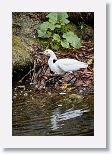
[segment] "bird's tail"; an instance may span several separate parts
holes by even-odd
[[[88,66],[88,64],[86,63],[81,64],[83,65],[82,68],[87,68]]]

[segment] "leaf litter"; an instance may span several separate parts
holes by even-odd
[[[47,91],[55,89],[56,90],[60,93],[73,93],[87,95],[85,94],[90,94],[94,93],[94,45],[93,41],[83,41],[82,44],[81,48],[77,49],[74,48],[65,50],[59,50],[56,54],[58,58],[58,59],[63,58],[71,58],[84,62],[88,63],[88,68],[84,69],[80,69],[80,70],[73,73],[66,73],[63,75],[56,75],[52,72],[50,70],[48,66],[48,58],[44,55],[42,55],[38,52],[41,52],[45,50],[41,47],[42,46],[38,47],[38,44],[34,45],[33,59],[33,65],[32,72],[30,75],[32,84],[29,86],[34,86],[35,89],[39,91],[43,90],[47,90]],[[64,84],[68,84],[66,88],[64,88]]]

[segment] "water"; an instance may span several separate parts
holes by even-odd
[[[44,90],[40,92],[34,90],[34,88],[23,86],[14,86],[13,89],[13,93],[12,114],[12,135],[15,136],[57,136],[93,136],[94,134],[94,96],[92,95],[82,96],[84,95],[79,95],[72,93],[61,93],[58,91],[52,90],[46,91]]]

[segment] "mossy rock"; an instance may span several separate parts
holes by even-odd
[[[28,45],[24,42],[23,42],[19,36],[13,35],[12,40],[12,60],[13,68],[17,68],[16,67],[18,68],[20,66],[26,66],[30,64],[31,62],[31,57]]]
[[[45,20],[46,16],[49,13],[33,12],[13,12],[12,15],[12,28],[13,34],[20,36],[23,36],[27,38],[35,38],[36,29],[37,29],[42,20]]]

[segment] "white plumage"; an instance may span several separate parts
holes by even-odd
[[[73,72],[78,70],[82,68],[87,68],[88,66],[88,64],[83,62],[81,62],[77,60],[67,58],[61,59],[57,59],[56,55],[55,54],[52,50],[48,49],[49,50],[45,50],[43,53],[48,56],[50,57],[48,61],[48,64],[51,70],[52,71],[56,74],[63,74],[67,72]]]

